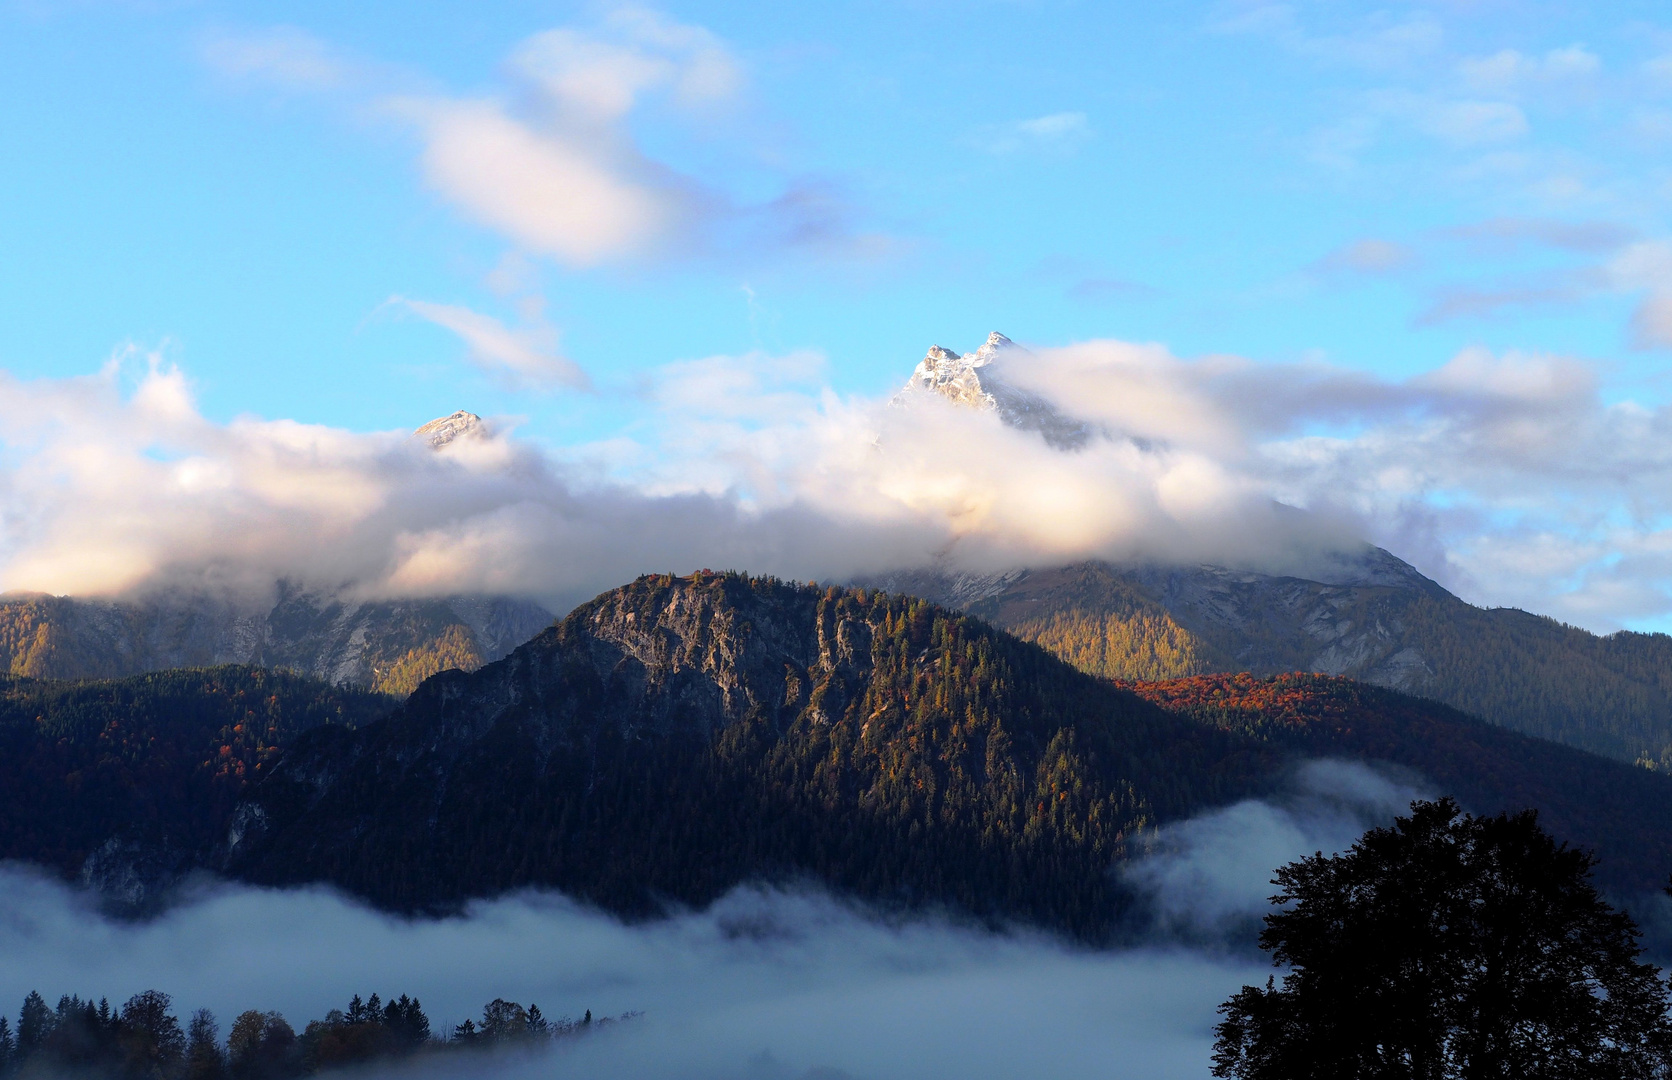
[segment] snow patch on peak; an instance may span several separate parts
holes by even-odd
[[[414,437],[423,440],[433,449],[439,449],[462,437],[480,438],[487,434],[486,426],[478,415],[460,409],[449,416],[436,419],[424,424],[414,431]]]
[[[932,345],[914,370],[901,393],[935,392],[963,406],[996,412],[1004,423],[1016,428],[1038,432],[1048,444],[1063,451],[1083,448],[1092,432],[1087,424],[1065,416],[1037,394],[1012,386],[1003,379],[1001,361],[1013,362],[1031,354],[995,330],[975,352],[961,354],[939,345]]]

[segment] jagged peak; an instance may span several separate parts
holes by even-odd
[[[998,331],[993,331],[976,351],[960,354],[939,345],[932,345],[907,382],[902,394],[918,391],[931,391],[964,406],[996,412],[1006,425],[1039,432],[1048,443],[1057,449],[1072,450],[1084,446],[1092,431],[1087,424],[1061,414],[1054,407],[1034,393],[1009,385],[1001,378],[1001,369],[988,367],[1004,355],[1028,355],[1026,350]]]
[[[480,437],[486,434],[486,427],[479,415],[463,410],[459,410],[447,416],[435,419],[422,425],[413,432],[414,437],[423,440],[433,449],[439,449],[461,437],[467,436]]]

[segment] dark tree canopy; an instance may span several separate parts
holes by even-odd
[[[1657,969],[1641,961],[1636,925],[1602,899],[1591,883],[1592,855],[1559,844],[1539,827],[1535,812],[1474,818],[1448,799],[1413,804],[1411,816],[1369,832],[1344,854],[1304,858],[1277,871],[1279,910],[1268,915],[1260,944],[1290,973],[1263,988],[1247,986],[1221,1007],[1213,1075],[1240,1080],[1486,1080],[1620,1080],[1672,1076],[1672,1025],[1667,1018],[1668,994]]]

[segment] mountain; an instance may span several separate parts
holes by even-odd
[[[301,738],[233,819],[228,870],[261,884],[331,881],[390,908],[424,909],[524,886],[548,886],[625,913],[648,913],[665,901],[701,905],[743,880],[808,878],[871,899],[1022,918],[1094,935],[1118,907],[1108,870],[1128,840],[1162,822],[1250,792],[1272,764],[1237,738],[1168,713],[979,622],[906,597],[792,585],[734,574],[644,578],[582,606],[499,663],[431,678],[392,717],[354,732],[321,728]]]
[[[992,575],[915,571],[875,577],[867,585],[910,592],[968,611],[1050,650],[1086,672],[1118,679],[1163,679],[1218,672],[1248,672],[1261,675],[1298,671],[1339,675],[1431,698],[1517,731],[1663,771],[1672,766],[1672,636],[1623,632],[1604,637],[1515,609],[1484,609],[1465,603],[1384,550],[1369,549],[1320,573],[1323,580],[1210,567],[1118,566],[1101,562]]]
[[[992,332],[978,351],[961,354],[938,345],[931,346],[903,389],[901,394],[936,393],[964,406],[995,410],[1007,424],[1039,433],[1046,442],[1059,449],[1070,450],[1084,446],[1091,434],[1091,426],[1065,416],[1040,396],[1012,385],[1002,374],[1007,364],[1025,360],[1028,352],[1000,333]]]
[[[263,598],[180,589],[159,589],[136,599],[97,599],[22,593],[0,594],[0,674],[52,679],[117,678],[149,671],[237,664],[286,669],[326,680],[404,696],[430,675],[448,668],[473,669],[503,656],[551,622],[552,614],[534,603],[506,597],[452,597],[412,600],[365,600],[346,587],[334,590],[306,589],[281,581]],[[461,410],[418,427],[411,437],[439,452],[458,440],[483,438],[489,430],[478,415]]]
[[[1387,551],[1368,547],[1318,559],[1302,577],[1212,566],[1118,565],[1097,561],[978,575],[924,567],[866,578],[855,584],[904,591],[968,611],[1047,648],[1086,672],[1121,679],[1159,679],[1217,672],[1277,673],[1299,671],[1341,675],[1438,700],[1509,728],[1652,768],[1672,771],[1672,636],[1624,632],[1601,636],[1520,610],[1471,606]],[[1026,361],[1026,352],[995,332],[977,352],[959,355],[936,345],[917,367],[902,393],[938,393],[965,407],[993,410],[1010,426],[1035,431],[1059,450],[1070,451],[1096,435],[1094,428],[1003,382],[1005,364]]]
[[[280,584],[273,599],[257,604],[199,593],[171,591],[132,601],[10,594],[0,598],[0,673],[50,679],[115,678],[155,670],[237,664],[278,668],[387,693],[406,694],[434,672],[452,667],[471,669],[503,656],[551,622],[552,615],[535,604],[503,597],[367,601],[346,596],[298,590]]]
[[[991,919],[1021,919],[1097,940],[1112,932],[1128,899],[1109,870],[1164,823],[1280,786],[1297,760],[1324,755],[1389,762],[1415,770],[1483,812],[1537,806],[1562,838],[1604,851],[1603,882],[1627,893],[1656,888],[1672,867],[1672,778],[1492,726],[1441,705],[1340,679],[1300,676],[1119,685],[1090,676],[978,619],[897,594],[797,586],[734,574],[644,578],[586,604],[502,660],[475,671],[437,674],[388,717],[355,729],[322,726],[302,735],[232,814],[220,867],[257,884],[330,881],[388,908],[425,911],[525,886],[553,887],[623,914],[647,914],[665,903],[702,904],[742,881],[804,879],[887,905],[949,908]]]
[[[1258,678],[1246,674],[1206,676],[1126,685],[1145,699],[1179,715],[1306,756],[1336,756],[1395,763],[1415,772],[1439,793],[1456,795],[1465,807],[1487,810],[1537,808],[1548,831],[1594,851],[1602,860],[1598,879],[1623,894],[1657,894],[1672,869],[1672,778],[1491,725],[1441,704],[1343,678],[1300,673]]]
[[[386,714],[396,702],[384,696],[335,686],[301,676],[244,667],[156,673],[119,680],[62,683],[23,678],[0,678],[0,859],[28,860],[87,883],[125,906],[143,906],[157,888],[193,865],[201,865],[224,834],[229,814],[252,780],[260,778],[297,734],[325,724],[353,728]]]

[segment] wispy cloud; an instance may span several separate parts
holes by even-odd
[[[1533,84],[1570,83],[1577,80],[1585,80],[1600,73],[1602,68],[1601,58],[1581,44],[1548,50],[1541,56],[1530,56],[1513,49],[1505,49],[1489,55],[1466,57],[1458,63],[1458,73],[1468,85],[1481,90],[1499,93],[1514,93]]]
[[[559,352],[557,332],[535,312],[528,325],[512,329],[497,319],[464,306],[409,299],[397,296],[387,301],[455,334],[466,344],[470,362],[492,375],[502,377],[514,385],[536,389],[546,389],[557,386],[586,389],[591,386],[590,380],[581,368]]]
[[[1661,404],[1603,400],[1594,368],[1573,358],[1466,350],[1432,372],[1399,381],[1317,364],[1263,365],[1226,355],[1184,360],[1158,346],[1102,341],[1027,353],[1000,373],[1099,433],[1078,451],[1064,452],[987,414],[921,394],[901,402],[834,394],[814,354],[718,356],[668,366],[641,390],[638,420],[594,456],[581,446],[558,458],[503,431],[435,454],[402,432],[364,434],[279,420],[212,421],[199,414],[184,376],[162,363],[134,370],[137,359],[86,380],[0,381],[0,406],[7,410],[0,587],[79,593],[218,581],[264,590],[279,578],[400,595],[487,591],[529,594],[559,608],[650,570],[734,567],[804,579],[842,578],[942,559],[973,569],[1059,564],[1087,557],[1203,562],[1303,570],[1312,556],[1368,539],[1387,543],[1477,600],[1520,606],[1600,627],[1671,610],[1672,410]],[[1643,333],[1663,334],[1661,292],[1649,291]],[[1650,252],[1638,252],[1638,274],[1659,273]],[[485,346],[519,353],[489,326]]]
[[[1389,275],[1409,268],[1416,263],[1416,253],[1406,245],[1378,238],[1364,238],[1345,245],[1329,253],[1318,264],[1319,268],[1331,272],[1348,272],[1367,275]]]
[[[647,151],[635,134],[634,121],[648,115],[671,117],[687,138],[707,140],[720,129],[710,120],[748,105],[746,72],[730,46],[711,31],[643,8],[621,7],[586,25],[562,26],[531,35],[510,52],[496,86],[469,96],[436,91],[428,80],[346,58],[327,42],[289,26],[206,38],[202,58],[215,71],[292,90],[334,91],[338,102],[412,131],[420,141],[419,167],[428,187],[468,219],[497,233],[523,251],[574,268],[699,257],[756,259],[812,248],[825,256],[869,258],[887,246],[884,237],[855,226],[857,214],[831,178],[786,174],[775,197],[745,198],[732,194],[723,175],[694,176]],[[746,148],[740,154],[757,168],[757,157]]]
[[[969,140],[972,145],[991,154],[1004,155],[1049,149],[1071,149],[1092,136],[1092,128],[1084,112],[1059,112],[1030,119],[986,126],[973,133]]]
[[[1210,26],[1216,32],[1264,37],[1295,53],[1318,61],[1380,71],[1395,68],[1434,54],[1445,41],[1442,23],[1423,11],[1402,15],[1380,10],[1364,15],[1348,13],[1321,26],[1323,20],[1309,19],[1298,4],[1254,2],[1224,4]]]

